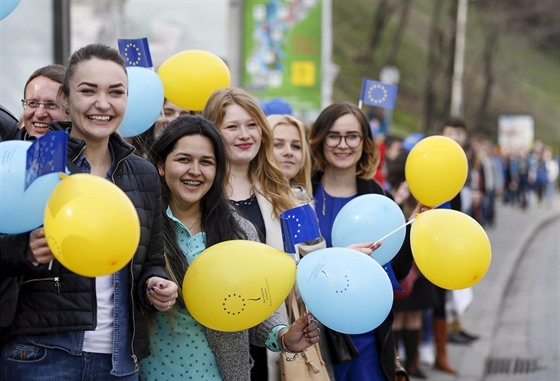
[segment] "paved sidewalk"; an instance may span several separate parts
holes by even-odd
[[[492,261],[488,273],[479,283],[473,286],[474,299],[462,319],[462,325],[467,331],[480,335],[479,339],[468,345],[447,344],[448,354],[451,364],[457,368],[459,374],[455,376],[444,373],[422,364],[421,367],[431,381],[483,381],[487,357],[491,355],[492,343],[503,298],[508,282],[521,255],[534,233],[545,224],[560,216],[560,199],[558,197],[552,207],[534,206],[524,211],[516,207],[498,205],[496,226],[486,230],[492,245]]]

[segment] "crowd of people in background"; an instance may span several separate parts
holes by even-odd
[[[74,172],[94,174],[111,180],[124,190],[142,213],[142,237],[133,263],[118,273],[92,279],[72,274],[60,264],[49,265],[54,259],[41,228],[18,236],[2,234],[2,303],[12,303],[15,317],[2,324],[2,348],[0,380],[40,379],[78,379],[88,371],[94,379],[161,380],[206,375],[204,379],[245,380],[279,380],[278,352],[298,352],[318,342],[330,362],[321,334],[325,327],[307,315],[296,321],[287,321],[285,305],[255,328],[237,333],[215,332],[196,322],[185,307],[179,287],[188,266],[205,248],[228,239],[252,239],[283,250],[279,213],[306,203],[314,204],[322,234],[320,247],[332,246],[330,232],[335,217],[349,200],[370,192],[390,197],[400,206],[406,218],[412,218],[420,206],[408,189],[404,172],[407,154],[423,136],[376,135],[365,113],[351,102],[336,102],[323,109],[315,121],[301,121],[291,114],[267,115],[265,104],[241,88],[218,89],[210,98],[204,110],[188,111],[165,99],[160,117],[146,133],[124,140],[117,131],[126,107],[127,80],[124,62],[116,50],[103,45],[88,45],[72,55],[68,67],[49,65],[34,72],[25,85],[18,131],[15,119],[2,109],[2,140],[33,140],[53,130],[69,132],[68,158]],[[454,298],[461,297],[432,285],[414,265],[408,237],[391,265],[397,279],[414,283],[411,293],[396,300],[393,313],[374,331],[349,337],[361,356],[341,364],[328,364],[330,378],[339,381],[366,380],[394,380],[400,374],[398,356],[405,358],[404,367],[413,377],[426,378],[419,363],[426,362],[447,373],[457,373],[446,357],[446,343],[468,344],[478,338],[460,325],[462,311],[452,308]],[[551,206],[558,191],[559,164],[552,148],[537,140],[530,149],[502,150],[487,137],[471,135],[461,119],[443,121],[441,132],[462,146],[469,163],[467,183],[450,206],[471,216],[486,229],[499,223],[495,204],[525,209],[531,206]],[[368,255],[379,246],[364,243],[355,247]],[[45,288],[41,285],[60,278],[60,285]],[[70,312],[61,317],[57,310]],[[101,363],[97,370],[88,367]]]
[[[511,148],[501,148],[489,138],[481,136],[474,136],[465,141],[464,149],[469,163],[469,173],[465,187],[462,193],[463,199],[462,211],[472,217],[484,227],[491,228],[496,224],[496,204],[500,202],[504,205],[524,209],[532,206],[539,207],[549,207],[553,204],[555,195],[559,186],[559,176],[560,156],[555,156],[553,147],[538,140],[534,141],[531,147],[515,149]],[[382,143],[385,147],[386,153],[385,158],[386,164],[380,170],[387,172],[390,165],[400,150],[409,151],[412,147],[404,143],[406,138],[393,135],[389,135],[382,138]],[[385,180],[385,186],[391,190],[391,184]]]
[[[489,138],[478,135],[471,136],[464,120],[457,118],[450,118],[442,123],[441,134],[454,140],[464,149],[468,162],[468,175],[463,189],[450,203],[452,208],[468,214],[486,229],[495,227],[499,220],[496,203],[525,210],[529,207],[551,208],[558,193],[560,156],[554,157],[554,149],[537,140],[530,148],[516,149],[502,149]],[[428,364],[448,373],[455,373],[455,369],[447,362],[444,336],[448,343],[466,345],[478,339],[477,335],[466,331],[461,322],[461,316],[472,302],[474,295],[471,289],[452,291],[444,291],[431,283],[414,267],[409,275],[415,283],[408,297],[397,297],[394,304],[395,320],[394,330],[396,339],[400,344],[400,352],[405,359],[408,373],[418,378],[425,378],[418,361]],[[378,144],[382,145],[385,153],[384,163],[378,170],[377,178],[381,180],[387,190],[393,193],[395,199],[405,210],[410,209],[414,202],[406,186],[404,171],[407,156],[413,146],[425,136],[419,133],[413,133],[407,136],[401,136],[390,134],[385,136],[377,134]],[[416,313],[423,313],[420,324]],[[371,127],[377,131],[375,122]]]

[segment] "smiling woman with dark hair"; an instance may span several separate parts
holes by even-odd
[[[225,191],[228,160],[226,147],[218,129],[209,121],[199,116],[182,116],[171,122],[154,145],[152,151],[152,161],[157,166],[163,190],[164,238],[168,272],[176,284],[182,284],[187,269],[194,259],[210,246],[228,240],[250,239],[258,241],[257,232],[250,222],[240,216],[230,204]],[[193,319],[180,297],[177,304],[164,315],[158,316],[152,327],[151,338],[153,354],[141,363],[141,376],[143,381],[152,381],[165,379],[230,380],[249,380],[252,364],[249,351],[250,343],[261,347],[265,346],[271,350],[299,352],[320,340],[316,321],[308,322],[308,315],[304,316],[289,327],[283,321],[277,312],[252,329],[236,332],[220,332],[206,328]]]
[[[42,227],[25,234],[2,238],[2,243],[11,238],[9,247],[2,246],[2,272],[15,276],[23,276],[15,318],[9,330],[10,339],[2,348],[0,379],[14,381],[42,380],[47,381],[70,380],[138,380],[138,362],[149,354],[148,321],[156,311],[167,311],[174,303],[177,296],[177,285],[167,279],[163,251],[161,205],[161,190],[156,170],[149,162],[133,154],[134,148],[125,142],[116,131],[123,119],[127,103],[128,83],[126,68],[118,51],[106,45],[92,44],[79,49],[71,55],[60,93],[61,101],[68,107],[71,122],[51,124],[51,130],[66,131],[68,135],[67,162],[73,173],[85,173],[111,181],[129,197],[138,214],[141,231],[138,246],[132,260],[116,273],[91,278],[76,274],[57,261],[49,247]],[[42,102],[35,110],[44,109]]]

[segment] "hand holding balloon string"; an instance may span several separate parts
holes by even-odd
[[[415,217],[411,217],[416,216],[421,213],[427,211],[431,209],[436,209],[442,206],[445,202],[438,205],[433,208],[428,207],[420,203],[418,203],[412,214],[408,221],[404,224],[400,226],[395,229],[371,244],[367,246],[372,252],[381,246],[383,240],[389,237],[407,226],[411,224],[415,221]],[[350,245],[350,248],[356,248],[352,246],[362,245],[360,244]],[[363,250],[357,249],[361,252]]]
[[[289,328],[280,330],[279,335],[279,340],[284,350],[293,353],[299,353],[319,341],[320,331],[318,323],[309,312],[306,312],[296,320]]]
[[[176,299],[178,296],[178,288],[175,283],[166,279],[158,277],[150,277],[146,283],[146,293],[148,300],[157,310],[162,311],[170,310],[172,306],[176,303]]]
[[[44,228],[41,227],[34,230],[30,233],[28,250],[27,253],[27,258],[32,262],[36,262],[40,264],[44,264],[49,263],[49,270],[51,269],[54,256],[47,243],[46,237],[44,232]]]

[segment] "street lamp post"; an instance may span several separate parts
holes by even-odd
[[[71,51],[71,38],[70,15],[70,0],[61,0],[59,1],[53,1],[53,24],[54,28],[53,32],[54,62],[64,65],[66,64]]]
[[[465,34],[467,14],[468,4],[467,5],[468,0],[458,0],[457,22],[456,33],[456,39],[454,57],[454,68],[452,80],[451,103],[450,115],[454,117],[460,117],[463,113],[463,88],[462,84],[463,80],[465,44]]]
[[[384,83],[395,85],[399,84],[400,78],[400,73],[397,67],[390,65],[382,67],[380,74],[380,81]],[[384,122],[379,132],[386,135],[392,123],[392,116],[393,110],[386,108],[383,111],[384,115],[383,116]]]

